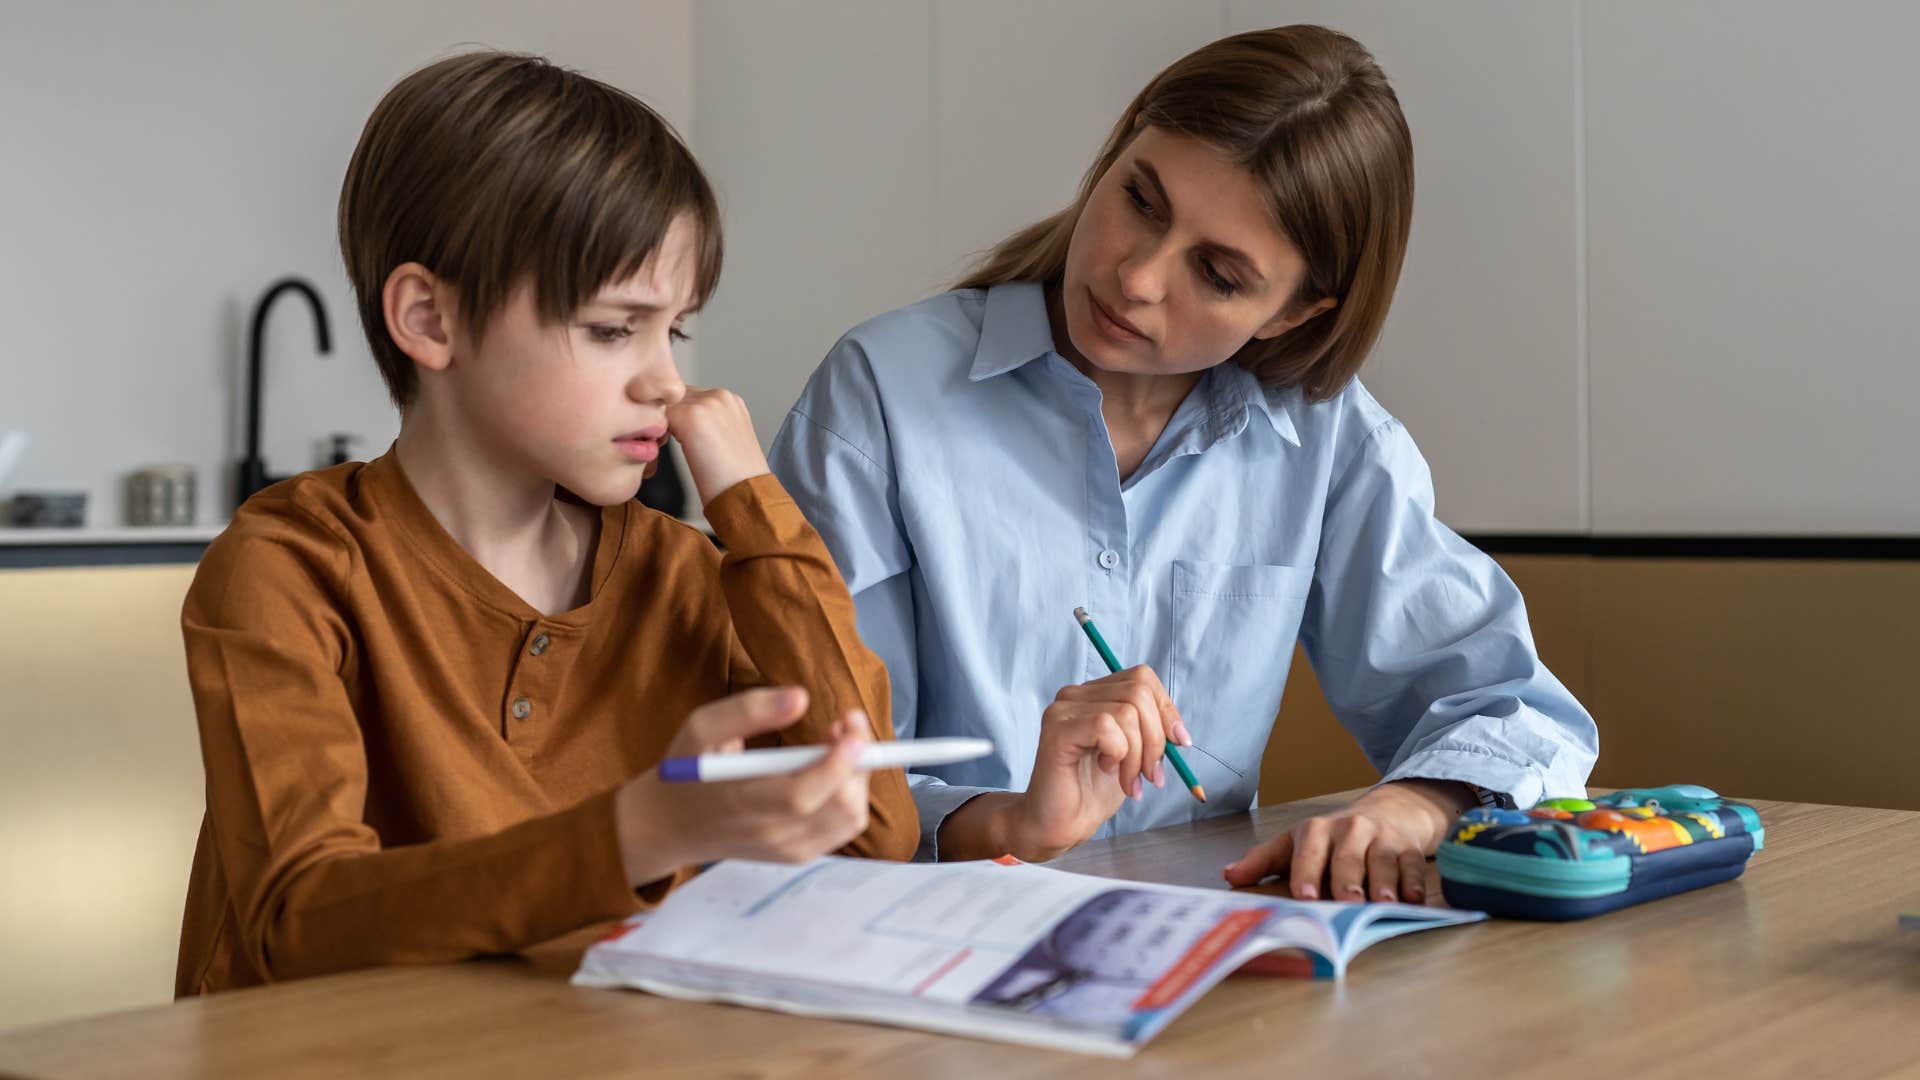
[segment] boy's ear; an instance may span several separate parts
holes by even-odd
[[[1278,336],[1337,306],[1336,298],[1326,297],[1310,305],[1297,308],[1291,305],[1286,306],[1272,319],[1255,332],[1254,339],[1267,340]]]
[[[398,347],[418,365],[433,371],[445,370],[453,360],[452,320],[454,315],[450,291],[429,269],[416,262],[407,262],[395,268],[385,282],[382,293],[383,309],[388,334]]]

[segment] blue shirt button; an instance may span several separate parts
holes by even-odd
[[[1120,557],[1118,553],[1111,549],[1101,551],[1097,560],[1100,566],[1110,571],[1119,565]]]

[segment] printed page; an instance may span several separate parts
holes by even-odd
[[[804,866],[729,861],[716,865],[677,891],[660,909],[628,919],[621,931],[589,950],[574,981],[586,986],[633,986],[665,994],[737,1002],[810,1015],[841,1016],[1122,1056],[1149,1039],[1219,980],[1251,957],[1278,949],[1308,950],[1256,968],[1273,974],[1338,975],[1350,953],[1383,936],[1482,916],[1398,905],[1373,906],[1394,917],[1374,924],[1367,905],[1299,902],[1250,893],[1115,881],[1014,863],[901,864],[828,857]]]
[[[1122,1045],[1141,1042],[1214,980],[1270,915],[1271,898],[1223,891],[1139,886],[1013,863],[897,864],[830,858],[802,867],[734,861],[719,864],[682,888],[659,910],[630,919],[623,934],[590,950],[575,981],[593,985],[633,983],[638,960],[657,990],[670,971],[682,984],[711,994],[719,984],[697,972],[729,972],[730,997],[779,1006],[780,997],[803,996],[812,1011],[828,1011],[836,989],[868,1003],[854,1015],[921,1023],[891,1008],[881,1017],[871,1003],[889,998],[931,1010],[963,1010],[991,1028],[1006,1028],[994,1020],[1079,1029]],[[1012,1037],[1007,1031],[969,1027],[978,1033]]]
[[[732,860],[717,865],[684,886],[662,908],[629,921],[630,932],[614,945],[664,959],[904,993],[937,1001],[970,1001],[1006,972],[995,993],[1008,1001],[1045,999],[1059,1003],[1146,985],[1169,966],[1196,935],[1179,931],[1215,911],[1266,907],[1266,898],[1219,892],[1142,887],[1022,865],[985,862],[931,865],[825,858],[803,867]],[[1041,979],[1044,963],[1032,953],[1052,930],[1052,946],[1072,945],[1058,978]]]

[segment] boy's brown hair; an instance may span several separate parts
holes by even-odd
[[[371,114],[347,169],[337,210],[341,249],[372,353],[396,405],[405,411],[418,391],[418,373],[387,332],[382,294],[388,276],[403,262],[420,262],[457,291],[463,328],[476,339],[523,279],[531,282],[536,311],[545,322],[563,321],[607,285],[631,277],[659,246],[677,216],[688,213],[696,229],[694,307],[704,304],[717,282],[723,255],[717,198],[696,160],[671,127],[647,106],[623,91],[531,55],[478,50],[439,61],[406,76],[387,93]]]

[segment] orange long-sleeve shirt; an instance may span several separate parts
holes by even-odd
[[[181,996],[342,969],[512,951],[632,911],[664,894],[679,876],[635,893],[624,878],[612,808],[613,789],[658,761],[681,722],[695,707],[748,686],[792,682],[812,691],[810,711],[781,741],[818,743],[843,710],[865,709],[877,738],[892,738],[886,671],[856,635],[853,605],[821,541],[771,475],[726,490],[705,511],[727,552],[724,559],[700,533],[632,502],[603,509],[587,604],[544,616],[486,572],[437,524],[391,454],[303,475],[251,498],[205,554],[185,603],[182,623],[204,757],[208,806],[189,885],[175,989]],[[871,828],[848,849],[854,854],[907,859],[917,846],[917,820],[902,772],[871,774]]]

